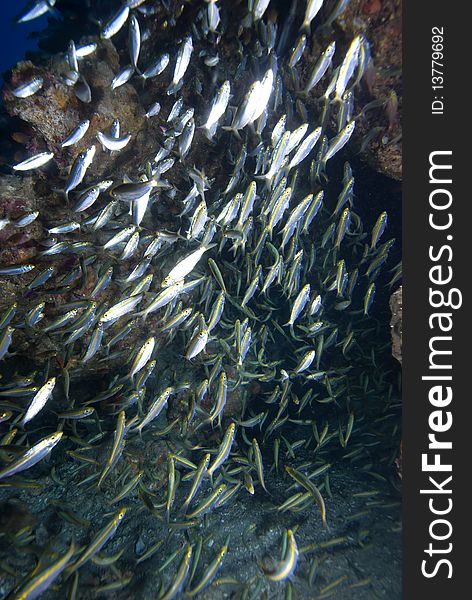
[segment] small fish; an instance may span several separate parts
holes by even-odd
[[[193,307],[188,307],[175,315],[174,317],[164,323],[164,325],[160,329],[161,333],[162,332],[168,331],[177,327],[190,317],[193,311]]]
[[[274,228],[277,224],[282,218],[289,205],[292,195],[292,187],[287,187],[281,195],[277,202],[273,208],[268,222],[266,227],[269,234],[271,237]]]
[[[126,314],[130,312],[142,301],[143,295],[141,294],[139,295],[124,299],[114,305],[103,314],[100,320],[104,323],[115,321]]]
[[[137,68],[137,64],[139,56],[141,45],[141,34],[138,20],[134,13],[130,15],[129,22],[129,30],[128,43],[130,55],[131,63],[135,70]]]
[[[97,132],[97,138],[100,142],[104,148],[114,152],[118,152],[127,146],[131,138],[131,134],[125,135],[119,138],[112,137],[102,132]]]
[[[55,4],[56,0],[36,0],[32,4],[28,2],[28,6],[26,9],[16,20],[17,23],[22,23],[30,21],[40,17],[53,8]]]
[[[181,590],[185,583],[187,579],[190,566],[190,560],[192,555],[193,547],[190,545],[188,545],[184,553],[176,573],[174,580],[164,594],[159,596],[159,600],[171,600],[177,596]]]
[[[251,115],[247,123],[248,124],[253,122],[257,120],[262,114],[266,108],[273,90],[273,85],[274,75],[273,71],[270,67],[264,75],[260,83],[260,88],[258,89],[257,100],[254,101],[254,111]]]
[[[211,465],[208,469],[208,473],[211,478],[213,474],[229,456],[234,439],[235,432],[236,426],[233,421],[228,427],[225,433],[217,455],[215,459]]]
[[[271,134],[271,143],[272,147],[276,147],[282,136],[285,131],[287,115],[285,113],[279,120],[275,126]]]
[[[323,4],[323,0],[307,0],[307,4],[304,17],[303,23],[301,27],[304,30],[308,33],[312,32],[310,26],[312,21],[316,16],[319,12]]]
[[[58,418],[69,420],[79,420],[87,418],[95,413],[95,409],[91,407],[86,407],[88,408],[75,409],[63,412],[57,414]]]
[[[364,315],[367,315],[371,307],[374,300],[376,290],[376,286],[374,282],[369,285],[369,286],[364,299]]]
[[[124,411],[120,411],[118,415],[112,448],[110,455],[100,476],[97,486],[99,488],[104,480],[115,466],[121,455],[123,450],[126,432],[126,416]]]
[[[256,22],[260,20],[266,11],[268,7],[270,0],[254,0],[250,3],[250,7],[252,4],[252,9],[250,8],[254,22]]]
[[[296,166],[305,159],[312,150],[318,141],[321,135],[322,131],[322,127],[317,127],[314,131],[309,134],[301,144],[294,155],[290,162],[288,166],[289,171]]]
[[[206,474],[211,455],[207,452],[199,464],[192,481],[192,485],[187,496],[185,501],[182,507],[182,511],[186,513],[190,504],[192,500],[195,496],[203,480],[205,474]]]
[[[93,298],[101,292],[107,287],[111,280],[113,275],[113,267],[109,267],[98,279],[96,285],[90,293],[90,297]]]
[[[137,353],[132,365],[129,375],[130,379],[143,368],[148,362],[154,350],[155,344],[155,337],[149,337],[142,346]]]
[[[286,325],[292,327],[304,309],[306,305],[309,300],[311,288],[310,284],[306,284],[299,293],[296,298],[293,305],[291,312],[290,318]]]
[[[88,119],[81,122],[69,135],[61,144],[62,148],[74,145],[83,138],[87,131],[90,125],[90,121]]]
[[[316,354],[316,350],[310,350],[303,356],[294,370],[294,373],[299,374],[309,368],[315,358]]]
[[[120,254],[119,260],[123,261],[127,260],[132,257],[137,250],[140,238],[140,235],[138,231],[135,231],[131,236],[125,245],[121,255]]]
[[[167,488],[166,511],[166,521],[169,522],[170,515],[170,511],[173,505],[175,498],[175,460],[173,456],[169,454],[167,458],[167,471],[168,469],[167,477]]]
[[[228,129],[236,131],[245,127],[250,121],[255,112],[261,92],[261,82],[257,79],[250,87],[242,103],[239,107],[234,117],[231,125]]]
[[[97,48],[97,43],[95,42],[88,42],[76,47],[76,55],[78,59],[87,57],[95,52]]]
[[[110,521],[95,537],[88,547],[82,552],[77,561],[68,567],[68,572],[72,573],[78,569],[100,551],[100,550],[113,535],[115,534],[118,527],[126,514],[127,508],[123,507],[116,513]]]
[[[183,129],[182,135],[179,138],[179,154],[182,161],[184,160],[190,150],[194,135],[195,131],[195,122],[192,117],[186,124]]]
[[[136,229],[136,225],[129,225],[119,231],[111,238],[104,244],[103,249],[110,249],[116,246],[130,238],[130,236],[134,233]]]
[[[28,311],[26,313],[25,318],[25,322],[28,327],[34,327],[40,320],[44,318],[44,314],[43,310],[45,306],[45,302],[40,302]]]
[[[148,180],[150,181],[124,183],[114,187],[110,193],[115,199],[125,202],[137,201],[147,196],[159,185],[155,180]]]
[[[82,363],[88,362],[99,351],[100,347],[103,337],[103,331],[104,329],[102,321],[99,321],[97,326],[93,332],[90,338],[89,344],[85,354],[82,359]]]
[[[15,97],[23,99],[33,95],[42,88],[43,84],[43,77],[36,77],[29,81],[15,88],[10,90]]]
[[[191,513],[187,513],[187,518],[190,519],[197,517],[201,517],[210,511],[217,503],[227,488],[226,484],[220,484],[217,488],[194,509]]]
[[[21,422],[22,427],[27,423],[39,413],[45,405],[51,396],[53,392],[56,382],[56,378],[52,377],[45,383],[35,395],[32,400]]]
[[[255,181],[252,181],[248,186],[244,195],[242,199],[241,205],[241,209],[237,224],[237,229],[241,229],[243,225],[246,221],[250,214],[252,213],[257,191],[257,185]]]
[[[140,471],[133,477],[129,481],[122,489],[110,502],[111,504],[115,504],[120,501],[133,491],[139,483],[145,471]]]
[[[336,46],[335,42],[331,42],[321,55],[314,67],[309,79],[304,89],[304,93],[308,94],[315,85],[319,82],[326,72],[330,65],[332,61],[333,57],[335,53]]]
[[[297,41],[293,49],[288,62],[289,67],[294,68],[300,59],[305,49],[307,42],[307,38],[305,34],[302,34]]]
[[[23,275],[31,271],[36,267],[33,265],[16,265],[9,267],[0,267],[0,275],[8,276],[13,275]]]
[[[182,280],[191,272],[201,259],[204,253],[213,247],[213,245],[207,246],[202,245],[202,246],[178,262],[175,266],[162,281],[161,287],[168,287]]]
[[[187,233],[187,239],[189,240],[193,238],[195,239],[199,237],[203,230],[206,222],[208,218],[207,207],[206,203],[203,199],[198,206],[191,220],[189,231]]]
[[[156,100],[149,108],[145,114],[145,118],[149,118],[153,116],[157,116],[160,113],[161,107],[160,103]]]
[[[51,278],[55,271],[54,267],[48,267],[36,275],[31,282],[27,286],[29,290],[35,289],[43,285],[47,281]]]
[[[226,404],[227,392],[227,377],[226,372],[222,371],[219,376],[217,389],[216,396],[216,403],[214,409],[210,415],[210,419],[211,425],[217,419],[220,426],[221,424],[221,418]]]
[[[100,37],[103,39],[109,39],[118,33],[126,22],[129,16],[130,9],[127,5],[123,5],[104,26],[100,33]]]
[[[269,580],[277,582],[286,580],[288,578],[294,573],[297,565],[299,553],[296,541],[292,529],[286,529],[287,543],[285,555],[275,569],[267,569],[266,567],[262,567],[264,573]]]
[[[219,322],[221,318],[224,309],[225,303],[225,294],[223,290],[218,296],[214,304],[210,317],[208,321],[208,325],[207,328],[210,333]]]
[[[120,87],[128,82],[134,74],[135,70],[131,65],[126,65],[116,73],[111,83],[111,89],[114,90]]]
[[[92,146],[77,156],[71,168],[69,176],[63,191],[68,198],[68,193],[76,188],[83,180],[87,170],[92,163],[95,155],[96,149],[95,145]]]
[[[185,357],[190,360],[202,352],[205,348],[207,344],[209,336],[209,332],[207,327],[203,323],[203,325],[199,327],[189,343],[187,351]]]
[[[349,208],[345,208],[339,220],[338,225],[336,229],[335,244],[335,248],[339,249],[340,245],[346,234],[349,228],[351,221],[351,213]]]
[[[49,152],[42,152],[27,159],[11,167],[15,170],[20,171],[26,171],[38,168],[48,163],[53,157],[55,153]]]
[[[216,3],[218,0],[211,0],[207,4],[207,18],[209,31],[216,32],[220,19],[219,9]]]
[[[160,55],[157,60],[146,69],[144,71],[141,75],[142,78],[147,79],[160,75],[165,69],[168,65],[170,61],[169,53],[165,53]]]
[[[355,121],[352,121],[347,124],[343,130],[330,141],[329,146],[322,160],[324,164],[331,158],[340,150],[344,147],[349,140],[355,128]]]
[[[264,471],[263,467],[262,454],[258,443],[256,438],[253,438],[252,442],[253,456],[259,480],[264,490],[268,493],[265,483],[264,478]]]
[[[298,470],[286,465],[285,468],[286,472],[300,485],[310,492],[317,503],[319,507],[321,514],[323,526],[326,528],[327,527],[326,516],[326,509],[324,500],[321,495],[317,487],[302,473]]]
[[[180,82],[184,75],[189,65],[191,56],[193,49],[192,37],[188,34],[181,44],[177,55],[175,67],[173,76],[172,81],[173,86],[176,86]]]
[[[374,227],[372,231],[370,248],[373,250],[375,249],[380,238],[384,232],[387,225],[388,217],[387,212],[385,211],[380,214]]]
[[[58,317],[47,326],[43,328],[42,332],[49,332],[58,329],[72,320],[76,318],[79,313],[78,309],[73,309]]]
[[[38,573],[36,567],[28,578],[26,582],[11,596],[12,600],[34,600],[45,592],[61,574],[67,566],[71,559],[75,551],[75,546],[72,542],[69,549],[57,560],[48,567]]]
[[[76,204],[73,208],[73,212],[83,212],[92,206],[98,198],[102,192],[109,188],[113,184],[113,180],[105,180],[89,188],[80,195]],[[106,217],[101,213],[94,224],[95,229],[100,227],[104,224],[102,220]],[[101,218],[102,223],[98,222]]]
[[[12,341],[12,335],[15,330],[12,326],[7,325],[2,332],[0,336],[0,360],[2,360],[7,353],[10,345]]]
[[[77,230],[80,229],[80,223],[73,221],[60,225],[58,225],[47,230],[49,234],[65,233],[69,233]]]
[[[227,540],[213,560],[208,566],[203,573],[199,582],[193,587],[186,592],[188,595],[192,596],[196,595],[200,593],[209,586],[212,582],[217,573],[228,550],[228,544],[229,540]]]
[[[169,398],[171,394],[175,391],[173,387],[167,387],[164,392],[155,398],[150,407],[144,419],[140,422],[136,428],[138,431],[142,431],[142,429],[158,416],[166,405]]]
[[[335,100],[341,102],[348,83],[354,72],[359,60],[359,55],[362,42],[362,36],[358,35],[352,40],[351,44],[339,69],[336,81],[335,92]]]
[[[218,121],[225,113],[229,100],[231,91],[230,82],[226,79],[218,91],[212,102],[209,115],[203,127],[207,131],[209,136],[212,137]]]
[[[48,455],[61,439],[63,433],[59,431],[52,434],[42,439],[28,450],[18,459],[8,464],[2,469],[0,471],[0,480],[32,467]]]
[[[2,330],[8,326],[14,317],[18,306],[18,302],[13,302],[0,316],[0,330]]]
[[[290,141],[291,133],[290,131],[285,131],[281,136],[279,141],[275,147],[272,153],[268,171],[262,177],[265,181],[267,186],[270,187],[275,174],[279,172],[282,164],[284,160],[287,153],[287,149]]]
[[[174,284],[162,290],[151,302],[146,308],[136,315],[145,317],[149,314],[170,303],[182,293],[183,289],[183,281],[179,281]]]

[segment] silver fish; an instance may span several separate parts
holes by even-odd
[[[335,42],[331,42],[321,55],[314,67],[309,79],[305,87],[304,92],[307,94],[321,79],[326,72],[330,65],[332,61],[335,52],[336,46]]]
[[[15,165],[13,165],[12,169],[19,171],[25,171],[37,168],[42,166],[48,163],[53,157],[55,153],[49,152],[42,152],[27,159]]]
[[[336,81],[335,92],[335,100],[341,102],[343,95],[358,63],[362,39],[362,36],[356,36],[352,41],[347,53],[340,67]]]
[[[115,321],[119,318],[126,314],[130,312],[140,303],[143,298],[142,294],[138,295],[127,298],[118,302],[105,312],[101,318],[101,321],[104,323]]]
[[[323,0],[307,0],[307,4],[303,21],[302,28],[310,34],[310,26],[312,21],[316,16],[319,12],[323,4]]]
[[[162,73],[168,65],[170,61],[169,53],[164,53],[157,59],[155,63],[151,64],[141,75],[142,78],[146,79],[154,77]]]
[[[90,122],[88,119],[81,122],[61,144],[61,147],[67,147],[75,144],[83,138],[89,127]]]
[[[97,139],[99,140],[103,147],[111,151],[117,152],[123,149],[129,142],[131,138],[130,134],[125,135],[120,138],[111,137],[106,134],[102,132],[97,132]]]
[[[189,65],[191,56],[193,49],[192,37],[188,35],[181,44],[178,53],[177,57],[173,76],[172,80],[172,84],[175,86],[180,82],[184,75]]]
[[[184,160],[190,150],[194,135],[195,131],[195,122],[193,118],[188,121],[183,130],[182,134],[179,139],[179,153],[181,160]]]
[[[331,158],[340,150],[344,147],[349,140],[355,128],[355,121],[350,121],[346,126],[341,132],[330,141],[328,149],[322,160],[324,164]]]
[[[161,109],[161,107],[160,103],[156,101],[149,108],[145,114],[145,117],[148,118],[158,115]]]
[[[96,149],[95,145],[93,145],[85,151],[79,154],[72,165],[68,179],[64,188],[64,192],[67,198],[69,192],[75,189],[82,182],[87,170],[92,163],[95,155]]]
[[[292,169],[305,159],[314,147],[319,139],[321,135],[322,131],[322,127],[317,127],[314,131],[310,133],[300,145],[293,157],[288,166],[289,171]]]
[[[27,423],[39,413],[45,405],[51,396],[55,386],[56,380],[55,376],[46,382],[35,395],[32,400],[21,422],[23,426]]]
[[[111,89],[114,90],[119,87],[120,87],[129,81],[133,75],[135,71],[134,67],[129,65],[124,67],[117,72],[113,79],[111,83]]]
[[[102,39],[109,39],[118,33],[126,22],[129,16],[130,10],[128,6],[125,5],[120,8],[106,24],[99,34]]]
[[[212,137],[211,131],[214,135],[214,129],[219,119],[224,115],[229,101],[231,90],[230,82],[227,79],[221,86],[213,100],[208,118],[203,127],[205,129],[209,132],[210,137]]]
[[[139,56],[141,44],[141,34],[138,20],[134,14],[131,14],[129,21],[129,43],[130,58],[132,66],[137,70],[137,64]]]
[[[16,23],[22,23],[30,21],[40,17],[49,11],[53,8],[57,0],[37,0],[16,19]]]
[[[18,98],[26,98],[34,94],[42,88],[43,84],[43,77],[35,77],[35,78],[26,83],[20,85],[10,90],[13,95]]]
[[[8,464],[2,469],[0,471],[0,480],[32,467],[48,455],[61,439],[62,435],[62,432],[55,432],[41,440],[24,453],[21,457]]]

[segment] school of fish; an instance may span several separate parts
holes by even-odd
[[[60,187],[50,189],[63,206],[56,218],[53,210],[0,219],[0,228],[25,228],[34,221],[43,223],[44,237],[36,255],[25,264],[0,264],[0,280],[21,281],[26,292],[9,304],[0,299],[0,489],[34,491],[39,473],[61,483],[55,456],[74,464],[85,491],[106,496],[111,510],[84,539],[66,540],[30,573],[23,573],[8,598],[30,600],[54,588],[61,598],[79,598],[81,574],[94,564],[116,569],[121,557],[100,552],[133,514],[150,511],[171,536],[186,534],[172,556],[159,554],[163,540],[141,551],[136,563],[159,557],[165,577],[156,574],[156,598],[204,597],[209,585],[234,586],[236,573],[224,573],[225,559],[231,551],[231,538],[203,557],[203,536],[211,535],[208,518],[243,494],[263,494],[271,502],[267,473],[286,482],[286,499],[275,507],[276,514],[317,510],[321,530],[329,525],[329,445],[352,458],[363,453],[363,443],[351,447],[367,416],[355,398],[384,383],[361,368],[368,357],[375,366],[375,348],[368,345],[379,324],[370,317],[379,282],[395,240],[386,238],[387,212],[373,213],[366,224],[356,212],[355,173],[344,156],[361,110],[355,97],[372,59],[368,40],[359,34],[341,54],[329,38],[314,61],[306,56],[314,36],[327,31],[349,2],[338,0],[327,13],[322,0],[292,1],[285,20],[274,20],[270,0],[250,0],[231,11],[231,2],[212,0],[190,2],[193,20],[185,19],[187,9],[169,0],[121,0],[109,14],[93,15],[97,35],[71,40],[63,55],[63,79],[84,106],[94,102],[94,90],[81,71],[84,63],[92,67],[103,43],[118,43],[123,66],[109,83],[112,90],[128,84],[141,91],[157,80],[165,91],[144,109],[146,121],[160,122],[154,150],[136,170],[120,159],[127,151],[140,156],[140,134],[110,115],[107,128],[94,132],[91,117],[75,122],[57,152],[47,147],[10,166],[18,178],[44,178],[55,161],[71,157]],[[274,547],[274,558],[257,556],[259,575],[234,598],[261,598],[283,583],[290,598],[297,566],[307,558],[297,542],[298,525],[281,529],[282,551]],[[33,346],[51,338],[54,356],[29,371],[13,370],[19,334]],[[38,75],[4,91],[20,102],[43,93],[47,81]],[[157,476],[143,452],[138,467],[126,459],[142,445],[157,442],[165,448]],[[173,48],[149,34],[149,24],[157,13],[168,15],[163,27],[175,29]],[[53,0],[34,0],[17,19],[21,24],[59,8]],[[103,153],[116,158],[118,167],[99,181],[90,174]],[[98,588],[97,593],[118,591],[132,583],[132,572]],[[156,225],[156,211],[163,204],[176,206],[165,229]],[[230,36],[237,58],[222,55],[222,40]],[[61,512],[80,526],[80,505]],[[204,97],[204,112],[191,105],[195,92]],[[94,385],[83,388],[81,374],[87,368]],[[401,278],[401,264],[392,271],[391,286]],[[59,268],[66,255],[70,266],[66,273]]]

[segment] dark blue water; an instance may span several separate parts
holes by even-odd
[[[31,34],[45,28],[47,24],[47,15],[26,23],[17,24],[15,20],[16,16],[22,11],[26,4],[23,0],[2,0],[1,5],[0,32],[0,36],[2,51],[0,54],[0,76],[8,80],[5,76],[6,72],[25,56],[25,52],[38,49],[37,40],[35,37],[31,37]]]

